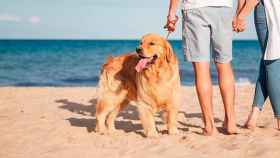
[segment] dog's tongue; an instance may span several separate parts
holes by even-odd
[[[137,64],[135,68],[137,72],[140,72],[141,71],[146,67],[149,60],[150,59],[145,58],[144,59],[140,59]]]

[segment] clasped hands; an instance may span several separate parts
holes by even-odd
[[[233,31],[238,32],[236,33],[243,32],[246,28],[246,22],[245,18],[239,17],[240,16],[235,16],[233,19],[232,23]]]
[[[237,33],[245,31],[246,27],[246,19],[238,16],[235,16],[232,21],[232,25],[233,31],[237,32]],[[165,26],[163,27],[168,30],[166,31],[173,32],[174,32],[176,28],[176,24],[178,20],[178,16],[174,15],[175,16],[170,16],[170,14],[167,18],[167,22]]]

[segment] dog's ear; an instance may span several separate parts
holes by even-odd
[[[176,58],[170,43],[166,40],[165,41],[165,57],[168,63],[175,63],[176,62]]]

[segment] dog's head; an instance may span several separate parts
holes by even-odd
[[[174,58],[172,49],[170,44],[162,37],[156,34],[148,34],[143,36],[138,47],[136,49],[137,54],[140,59],[136,67],[136,70],[139,72],[147,68],[158,61],[161,61],[170,63],[174,61],[175,60]]]

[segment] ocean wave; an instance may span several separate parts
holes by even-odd
[[[239,77],[241,78],[237,78],[236,83],[238,85],[250,85],[254,84],[254,82],[248,78]]]
[[[61,80],[61,81],[69,83],[78,83],[76,84],[81,83],[97,83],[99,79],[99,76],[94,76],[92,77],[73,77]]]

